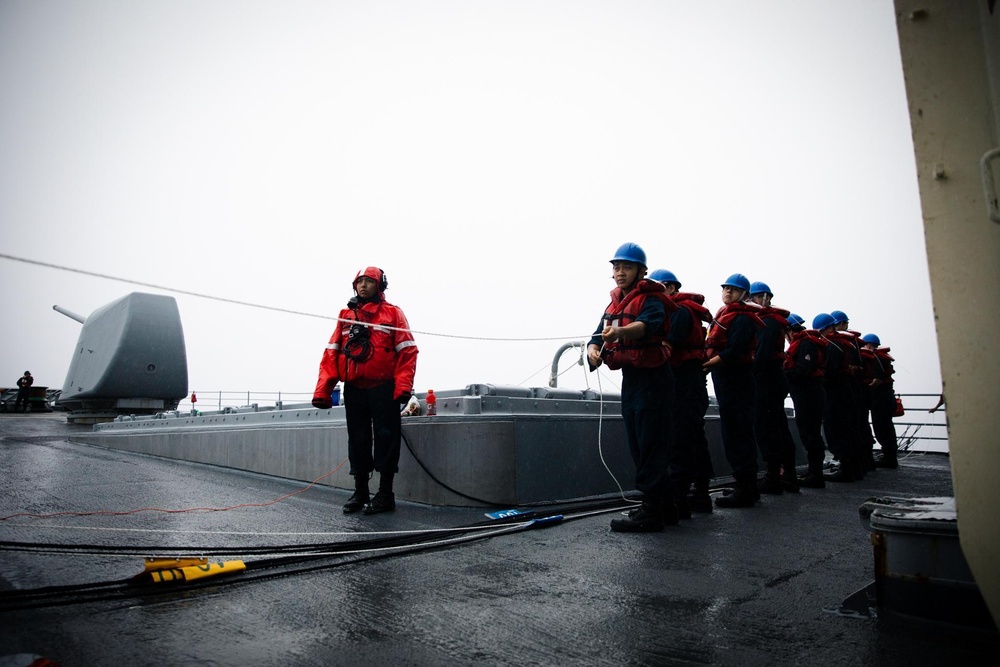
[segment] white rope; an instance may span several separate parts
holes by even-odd
[[[605,460],[603,453],[602,441],[604,416],[603,411],[604,406],[603,391],[601,380],[600,365],[597,368],[597,376],[599,400],[599,412],[598,433],[597,440],[599,457],[604,467],[615,483],[619,490],[622,500],[631,504],[641,504],[641,501],[633,500],[626,498],[624,490]],[[603,352],[603,344],[601,349]]]
[[[270,306],[178,289],[90,271],[0,253],[0,258],[73,273],[141,286],[184,295],[238,305],[307,317],[380,328],[395,331],[407,331],[414,334],[466,340],[504,342],[524,342],[557,341],[587,337],[578,335],[571,336],[528,338],[502,337],[482,337],[423,331],[371,323]]]

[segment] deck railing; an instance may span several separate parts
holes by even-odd
[[[945,452],[949,450],[946,411],[946,405],[942,404],[935,411],[931,412],[938,404],[941,393],[932,394],[899,394],[905,409],[905,415],[893,419],[900,450]]]
[[[894,419],[900,450],[947,452],[948,448],[947,420],[945,415],[946,405],[941,405],[933,413],[929,411],[936,406],[941,394],[900,394],[905,410],[905,415]],[[219,411],[229,408],[239,408],[254,407],[272,409],[279,405],[285,406],[311,403],[311,392],[280,392],[236,391],[195,391],[197,400],[193,407],[199,411]],[[181,401],[177,409],[182,412],[189,412],[192,408],[190,396]]]
[[[279,405],[310,403],[313,395],[311,392],[286,392],[232,391],[194,391],[197,401],[193,404],[190,396],[180,401],[177,410],[183,412],[188,412],[193,408],[200,411],[212,411],[233,408],[250,407],[255,405],[261,408],[273,408]]]

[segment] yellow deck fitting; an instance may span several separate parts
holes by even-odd
[[[149,573],[155,571],[201,565],[205,565],[209,562],[207,558],[161,558],[147,557],[145,560],[145,567],[144,572]]]
[[[209,563],[204,559],[189,559],[204,562],[191,564],[183,567],[172,567],[149,572],[154,583],[164,583],[178,581],[192,581],[222,574],[231,574],[246,570],[245,562],[239,560],[227,561],[220,563]]]

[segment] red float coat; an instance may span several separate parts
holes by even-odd
[[[736,318],[741,315],[750,317],[757,331],[765,326],[758,314],[761,308],[755,304],[751,305],[743,302],[737,302],[721,307],[717,312],[715,318],[710,327],[706,340],[707,358],[711,359],[728,346],[728,330]],[[751,363],[757,344],[755,335],[752,343],[742,350],[734,360],[737,364]]]
[[[691,316],[692,324],[689,334],[683,341],[673,340],[670,362],[672,367],[676,367],[688,361],[695,360],[703,363],[706,358],[705,340],[707,336],[707,327],[700,324],[700,321],[709,324],[712,320],[712,313],[703,305],[705,299],[704,295],[694,293],[678,292],[671,297],[675,304],[688,310]]]
[[[859,376],[863,376],[863,369],[864,365],[861,353],[860,334],[853,331],[846,330],[842,331],[834,331],[831,337],[844,351],[847,367],[847,375],[860,379]]]
[[[815,359],[807,359],[810,368],[803,379],[808,378],[822,378],[824,374],[824,368],[825,362],[824,351],[828,342],[818,331],[810,329],[793,333],[791,337],[791,341],[787,349],[783,367],[786,372],[791,371],[798,366],[802,366],[798,357],[799,349],[806,343],[812,343],[816,351]]]
[[[394,385],[394,394],[412,393],[418,349],[409,328],[408,321],[400,308],[385,301],[381,291],[376,299],[359,305],[355,308],[346,308],[340,311],[338,327],[333,333],[321,359],[314,398],[329,400],[332,390],[339,380],[361,388],[371,388],[392,381]],[[360,360],[350,358],[356,351],[351,335],[352,322],[361,322],[369,324],[370,338],[370,357]]]
[[[889,355],[890,347],[880,347],[873,351],[876,366],[873,366],[873,374],[874,378],[880,380],[891,388],[893,384],[894,369],[893,364],[894,359]]]
[[[653,298],[663,302],[666,313],[661,331],[647,332],[642,338],[635,340],[621,340],[605,345],[602,357],[609,370],[617,370],[624,366],[647,368],[659,367],[668,362],[670,357],[670,348],[666,343],[670,314],[679,307],[666,295],[664,286],[658,282],[642,279],[626,294],[618,287],[611,291],[611,303],[607,306],[603,319],[605,326],[623,327],[638,320],[647,298]]]
[[[862,377],[865,385],[870,385],[875,376],[874,366],[877,362],[874,352],[863,346],[860,351],[862,362]]]

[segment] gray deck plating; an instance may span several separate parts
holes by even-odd
[[[405,417],[403,423],[404,443],[395,490],[400,499],[436,505],[525,505],[615,494],[633,487],[634,469],[624,437],[619,396],[563,389],[506,387],[477,383],[463,390],[438,391],[438,415]],[[163,457],[217,465],[309,482],[332,470],[347,458],[347,433],[343,406],[321,411],[306,404],[274,410],[244,409],[193,416],[174,412],[146,418],[124,418],[95,426],[92,433],[73,435],[73,441]],[[716,418],[709,416],[707,429],[717,473],[724,476],[730,470],[722,453]],[[321,483],[344,489],[354,488],[346,463]]]
[[[597,514],[547,528],[423,552],[392,555],[339,568],[181,594],[11,612],[0,617],[0,655],[35,652],[67,666],[112,664],[325,665],[682,665],[799,666],[805,664],[868,665],[991,664],[999,649],[996,640],[882,614],[858,613],[843,605],[873,581],[873,552],[869,531],[859,523],[859,507],[871,496],[950,496],[950,472],[946,455],[915,455],[904,458],[899,470],[877,472],[856,483],[766,498],[754,509],[713,512],[654,535],[621,535],[608,530],[609,514]],[[233,506],[272,500],[303,489],[305,484],[213,466],[203,466],[70,443],[86,428],[58,422],[58,416],[0,416],[0,465],[6,474],[0,497],[3,513]],[[231,546],[301,543],[466,525],[483,519],[483,510],[400,502],[395,513],[368,517],[341,514],[345,491],[317,486],[275,504],[225,511],[178,513],[142,512],[124,515],[0,521],[0,539],[33,542]],[[38,555],[4,551],[0,560],[0,589],[7,590],[121,579],[142,570],[141,558],[129,557]]]

